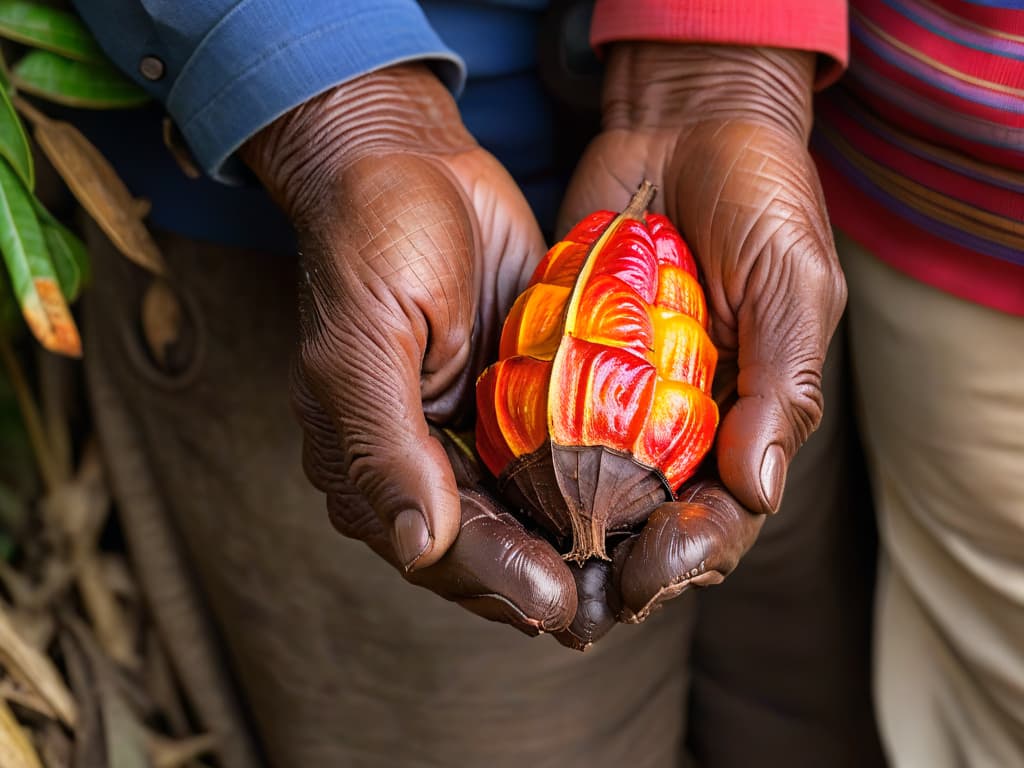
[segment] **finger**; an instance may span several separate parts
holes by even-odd
[[[302,458],[304,470],[311,483],[326,494],[328,515],[332,526],[343,535],[364,542],[395,566],[399,567],[390,542],[389,532],[384,528],[375,512],[341,470],[343,458],[339,440],[332,422],[309,391],[300,377],[292,376],[292,403],[303,429],[303,441]]]
[[[339,344],[328,348],[305,345],[301,378],[305,386],[305,468],[313,483],[329,492],[330,483],[341,476],[351,481],[373,509],[390,536],[395,553],[406,570],[436,562],[455,538],[460,515],[454,474],[440,443],[430,435],[421,411],[418,374],[412,335],[401,328],[373,329],[370,322],[350,315],[346,320],[355,330],[333,333]]]
[[[648,137],[631,131],[611,130],[600,133],[585,150],[572,176],[558,214],[555,235],[560,238],[570,231],[575,224],[595,211],[603,210],[622,211],[643,179],[650,179],[658,185],[661,174],[657,171],[657,162],[651,162]],[[651,210],[658,211],[663,209],[660,193],[655,199]]]
[[[507,623],[530,635],[564,630],[577,611],[577,596],[573,577],[563,559],[544,539],[529,532],[513,516],[502,510],[492,498],[478,492],[460,488],[461,510],[461,526],[458,536],[443,558],[434,565],[406,575],[410,582],[422,586],[488,620]]]
[[[486,494],[466,488],[460,488],[460,531],[454,543],[437,564],[410,573],[406,572],[382,523],[355,486],[342,475],[335,475],[330,483],[327,502],[329,517],[334,527],[343,535],[361,540],[405,575],[407,580],[490,620],[507,623],[530,635],[563,630],[576,613],[576,593],[573,578],[566,563],[545,540],[526,531],[524,527]],[[472,482],[478,470],[449,434],[437,433],[464,480]],[[307,440],[311,452],[316,452],[317,440]]]
[[[472,222],[449,174],[436,162],[410,157],[373,156],[353,164],[337,197],[339,220],[320,230],[305,229],[300,374],[335,425],[343,454],[342,472],[353,481],[390,531],[396,551],[405,568],[423,567],[437,561],[455,538],[461,514],[453,473],[439,442],[429,435],[421,398],[434,397],[461,382],[470,358],[470,338],[476,299],[473,286],[475,237]]]
[[[487,619],[507,623],[529,634],[562,630],[577,612],[574,581],[565,562],[546,541],[527,532],[522,525],[487,496],[464,487],[460,492],[460,532],[455,542],[438,564],[405,575],[410,582],[429,589]],[[340,455],[331,423],[300,382],[295,385],[295,404],[305,426],[304,457],[308,474],[327,495],[327,509],[332,524],[342,535],[360,540],[403,573],[405,568],[387,531],[370,505],[347,476],[338,471]],[[450,433],[433,429],[455,470],[461,486],[479,484],[480,470],[467,446]]]
[[[320,462],[306,468],[314,479],[325,475],[343,475],[351,479],[391,533],[395,549],[405,569],[435,563],[455,538],[460,515],[454,475],[441,444],[430,435],[421,411],[417,377],[404,352],[395,348],[403,346],[398,330],[391,337],[371,339],[356,333],[338,354],[326,353],[331,359],[306,364],[307,381],[315,381],[316,400],[324,405],[323,412],[331,414],[339,442],[337,452],[319,451]],[[326,433],[307,428],[307,436]],[[339,460],[332,466],[323,466],[330,459]]]
[[[808,248],[792,247],[783,259],[764,259],[754,267],[748,285],[756,286],[738,313],[738,354],[737,401],[724,417],[718,436],[718,465],[721,478],[742,504],[758,512],[775,512],[780,506],[789,462],[821,421],[824,406],[820,380],[828,344],[840,316],[846,289],[837,264],[826,256],[832,245],[808,237]]]
[[[342,470],[344,459],[337,434],[330,419],[311,395],[300,379],[296,378],[293,384],[293,405],[303,427],[302,463],[305,473],[314,487],[326,493],[326,506],[330,523],[342,535],[365,543],[379,555],[398,568],[402,567],[396,557],[389,533],[373,509],[355,486]]]
[[[725,362],[735,355],[737,404],[724,414],[718,437],[719,476],[740,502],[755,512],[775,512],[780,504],[789,462],[820,421],[823,407],[820,380],[826,349],[845,302],[845,285],[836,254],[815,168],[799,135],[754,121],[736,120],[697,127],[674,157],[670,175],[679,181],[666,189],[666,204],[700,260],[712,320],[711,333]]]
[[[748,512],[719,483],[701,483],[685,493],[680,501],[662,504],[653,513],[621,562],[616,564],[618,585],[622,603],[621,620],[631,623],[641,622],[659,605],[690,588],[718,584],[734,569],[742,556],[753,544],[765,519],[764,515]]]
[[[610,631],[616,623],[617,608],[612,605],[615,592],[612,588],[612,562],[598,559],[590,559],[581,566],[568,565],[574,578],[577,596],[577,609],[572,621],[566,629],[555,636],[560,644],[579,651],[585,651]]]

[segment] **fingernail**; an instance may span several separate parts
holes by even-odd
[[[785,481],[786,469],[786,459],[785,454],[781,446],[777,444],[771,444],[765,452],[760,472],[760,478],[763,500],[773,513],[777,511],[781,500]]]
[[[392,542],[397,556],[407,571],[412,569],[416,561],[420,558],[430,545],[431,539],[425,520],[421,512],[414,509],[407,509],[398,514],[394,521],[392,532]]]

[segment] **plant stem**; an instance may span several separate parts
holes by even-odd
[[[52,492],[58,485],[60,474],[50,451],[39,409],[36,403],[23,370],[7,338],[0,335],[0,360],[8,374],[12,389],[18,402],[28,437],[37,461],[38,467],[47,491]]]

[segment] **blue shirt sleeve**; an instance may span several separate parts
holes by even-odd
[[[331,87],[371,71],[397,63],[418,60],[428,61],[452,91],[460,91],[466,75],[463,61],[443,43],[413,0],[74,0],[77,10],[112,60],[157,99],[162,102],[187,141],[198,163],[216,180],[237,184],[245,175],[234,153],[247,139],[283,113]],[[149,56],[149,67],[141,64]]]

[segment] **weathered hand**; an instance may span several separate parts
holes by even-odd
[[[577,583],[578,609],[569,627],[555,636],[563,644],[583,651],[603,636],[618,622],[640,623],[664,602],[693,587],[704,587],[721,583],[732,571],[755,541],[765,519],[765,515],[749,513],[718,481],[705,479],[690,484],[680,493],[678,501],[663,503],[652,514],[640,532],[622,540],[611,552],[611,562],[590,560],[581,567],[571,567]]]
[[[452,463],[426,420],[443,425],[457,420],[472,403],[475,378],[492,351],[507,310],[546,247],[526,201],[504,169],[467,134],[449,93],[425,67],[405,64],[367,75],[307,102],[271,124],[245,146],[243,156],[291,218],[299,232],[303,273],[300,304],[301,338],[293,397],[305,432],[304,464],[311,482],[326,493],[330,519],[343,534],[363,540],[412,579],[488,618],[508,621],[528,631],[561,629],[575,613],[576,595],[570,571],[551,547],[471,495],[458,492]]]
[[[616,551],[613,568],[593,564],[594,573],[578,574],[581,610],[565,642],[585,645],[610,628],[613,615],[640,621],[657,601],[678,594],[685,586],[720,582],[755,539],[764,514],[778,510],[789,462],[820,421],[823,407],[820,380],[826,350],[845,304],[845,290],[816,173],[806,149],[810,126],[814,55],[786,50],[626,42],[610,50],[603,98],[604,128],[583,156],[563,204],[560,232],[593,210],[621,208],[641,179],[648,178],[661,188],[653,209],[668,214],[696,255],[709,304],[711,336],[720,353],[714,393],[723,414],[716,443],[718,481],[685,491],[678,502],[657,509],[641,534]],[[609,586],[603,618],[596,589]]]

